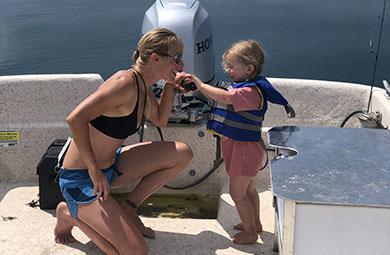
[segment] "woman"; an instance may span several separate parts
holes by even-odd
[[[147,254],[147,248],[142,236],[154,238],[155,234],[153,230],[144,226],[136,213],[137,206],[153,193],[176,176],[175,175],[187,167],[192,158],[192,151],[187,145],[179,142],[147,142],[121,147],[127,136],[134,134],[141,126],[145,116],[158,127],[166,126],[172,108],[175,91],[174,84],[176,73],[183,70],[182,54],[183,48],[181,40],[171,30],[160,28],[146,33],[140,40],[133,56],[133,69],[119,71],[102,84],[97,90],[78,105],[67,118],[73,139],[63,161],[63,167],[60,172],[60,187],[66,201],[59,204],[56,211],[57,223],[54,231],[56,243],[64,243],[72,240],[71,230],[73,226],[77,226],[106,254],[126,254],[130,251],[134,254]],[[127,197],[128,208],[124,210],[109,194],[110,187],[119,187],[140,179],[138,184]],[[152,84],[161,79],[168,81],[158,103],[151,90]]]

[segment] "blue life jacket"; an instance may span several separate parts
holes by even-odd
[[[258,90],[260,98],[259,109],[246,111],[235,112],[232,105],[224,105],[217,103],[212,107],[207,124],[207,129],[212,133],[216,135],[222,135],[238,141],[261,141],[261,129],[265,114],[267,110],[267,101],[277,104],[284,105],[288,104],[287,100],[273,87],[265,77],[260,76],[254,80],[238,83],[233,83],[231,87],[233,88],[254,87]]]

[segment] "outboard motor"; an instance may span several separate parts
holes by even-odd
[[[209,83],[214,79],[214,61],[213,38],[211,20],[209,13],[205,10],[198,0],[158,0],[145,12],[142,28],[143,34],[154,28],[163,27],[167,28],[173,31],[182,39],[184,46],[184,51],[183,60],[185,67],[185,71],[196,74],[202,81]],[[176,95],[173,111],[169,120],[170,122],[183,123],[187,124],[197,122],[204,119],[205,103],[200,97],[196,97],[192,91],[185,94]],[[158,97],[164,82],[158,82],[154,90],[156,96]]]

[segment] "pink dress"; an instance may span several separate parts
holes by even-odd
[[[229,176],[247,176],[252,177],[256,175],[265,163],[266,156],[265,155],[266,152],[261,142],[256,142],[238,141],[226,137],[221,139],[221,148],[225,164],[225,168]],[[231,92],[231,100],[235,111],[242,111],[260,109],[260,95],[255,88],[244,87],[242,88],[228,90]]]

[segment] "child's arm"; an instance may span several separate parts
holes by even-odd
[[[268,102],[269,101],[275,104],[283,105],[287,114],[289,118],[295,118],[295,111],[282,94],[277,91],[268,81],[269,80],[264,79],[265,82],[261,82],[261,90],[266,94]]]
[[[203,95],[216,101],[221,104],[226,104],[224,105],[232,104],[231,97],[232,97],[232,93],[231,91],[227,91],[223,89],[217,88],[208,84],[202,82],[199,78],[194,75],[191,75],[191,77],[186,77],[190,80],[194,82],[197,88]]]
[[[288,116],[288,118],[295,118],[295,111],[291,105],[289,104],[288,104],[284,106],[286,112]]]
[[[265,81],[267,82],[261,82],[260,87],[261,85],[261,89],[267,96],[267,100],[271,102],[272,103],[281,105],[285,106],[289,103],[288,102],[283,95],[276,90],[266,79]]]
[[[227,105],[232,104],[231,98],[232,96],[231,91],[229,91],[211,86],[211,85],[203,83],[199,84],[196,84],[198,89],[201,93],[207,97],[212,99],[221,104]]]

